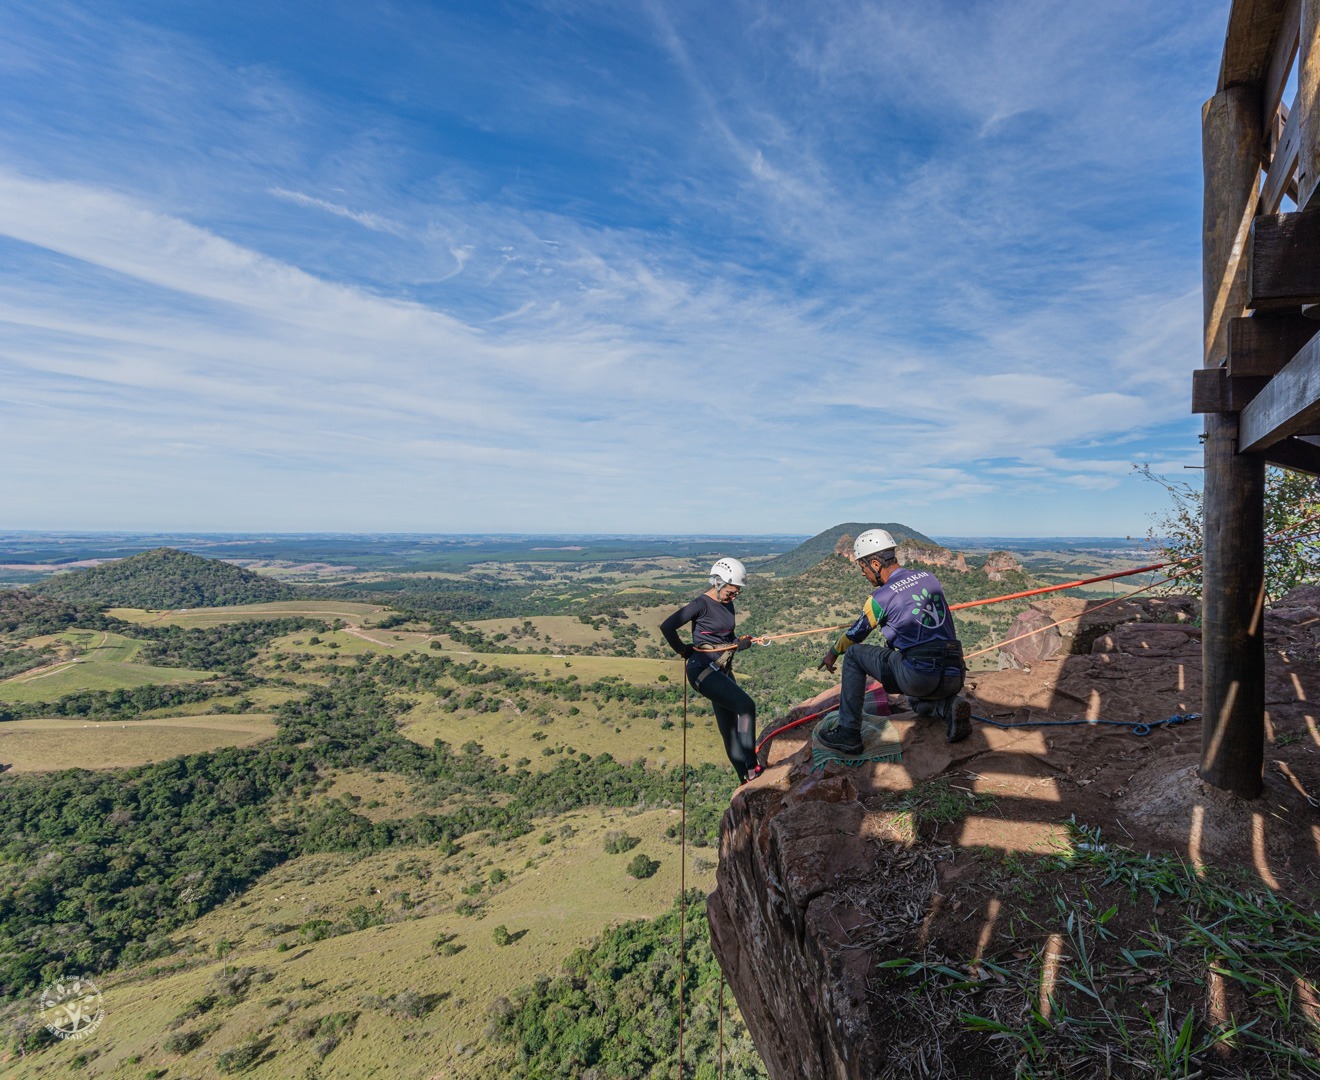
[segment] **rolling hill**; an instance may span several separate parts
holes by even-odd
[[[57,575],[32,590],[68,601],[127,607],[158,609],[202,607],[257,603],[290,599],[298,595],[295,589],[247,570],[217,560],[205,558],[170,548],[160,548],[88,569]]]

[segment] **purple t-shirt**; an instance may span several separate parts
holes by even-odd
[[[903,650],[922,644],[957,640],[956,629],[940,583],[933,573],[922,570],[911,570],[900,567],[890,577],[888,582],[875,590],[857,621],[845,631],[835,649],[841,654],[849,644],[862,642],[873,629],[879,628],[891,646]]]

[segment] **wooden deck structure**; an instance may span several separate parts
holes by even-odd
[[[1202,110],[1204,187],[1203,236],[1204,366],[1193,379],[1193,412],[1205,414],[1204,566],[1203,571],[1204,724],[1200,774],[1209,783],[1249,799],[1261,794],[1264,750],[1264,472],[1267,463],[1320,475],[1320,179],[1320,0],[1232,0],[1217,91]],[[1290,103],[1283,100],[1295,69],[1297,93]]]

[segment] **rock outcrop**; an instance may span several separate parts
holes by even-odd
[[[1054,625],[1056,618],[1047,611],[1037,606],[1032,606],[1017,616],[1005,634],[1006,643],[999,648],[999,668],[1029,668],[1033,662],[1054,657],[1067,650],[1059,627]]]
[[[904,743],[903,762],[813,768],[807,724],[772,741],[763,775],[738,790],[722,822],[718,885],[707,901],[713,947],[772,1080],[867,1080],[898,1076],[1012,1077],[1015,1065],[1000,1043],[967,1030],[955,1011],[935,1015],[900,970],[915,956],[976,975],[976,961],[1003,948],[1044,949],[1045,933],[1033,938],[1029,895],[1002,892],[996,852],[1035,855],[1060,848],[1071,816],[1141,850],[1170,850],[1194,861],[1214,856],[1260,873],[1271,889],[1315,875],[1309,795],[1320,791],[1320,765],[1314,753],[1315,700],[1320,696],[1320,587],[1296,590],[1267,613],[1269,763],[1265,798],[1248,806],[1203,786],[1195,777],[1202,730],[1195,722],[1158,727],[1139,739],[1129,729],[1088,724],[1048,728],[1011,726],[1028,722],[1108,719],[1147,723],[1200,708],[1200,631],[1186,598],[1126,602],[1090,613],[1087,602],[1060,598],[1036,611],[1038,618],[1056,619],[1071,606],[1081,617],[1032,668],[975,673],[967,691],[981,720],[965,743],[947,744],[941,726],[900,709],[892,721]],[[980,807],[944,825],[906,810],[928,782],[939,779],[942,791]],[[831,705],[829,694],[796,709],[802,717]],[[925,1063],[930,1046],[938,1046],[944,1068],[933,1072]]]
[[[918,562],[926,565],[947,568],[959,573],[967,573],[967,564],[963,554],[940,546],[912,543],[901,543],[897,549],[898,560],[905,565],[912,562]]]
[[[854,537],[849,534],[843,533],[836,542],[833,551],[834,554],[853,560],[853,551]]]
[[[993,581],[1002,581],[1009,572],[1021,572],[1023,566],[1013,555],[1005,551],[994,551],[988,556],[984,566],[987,577]]]

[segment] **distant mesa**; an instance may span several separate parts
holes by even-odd
[[[171,548],[160,548],[90,568],[61,573],[34,587],[33,591],[75,602],[154,609],[194,608],[268,602],[291,599],[299,595],[298,591],[282,583],[219,560],[205,558]]]
[[[987,577],[992,581],[1003,581],[1008,574],[1022,571],[1022,565],[1013,555],[1005,551],[994,551],[988,556],[984,567]]]

